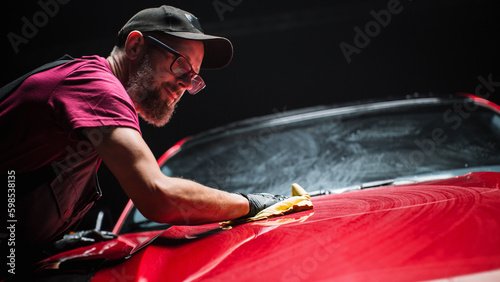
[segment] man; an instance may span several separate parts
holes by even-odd
[[[152,153],[141,136],[137,115],[156,126],[162,126],[168,122],[177,103],[186,90],[193,95],[202,90],[205,84],[198,74],[201,68],[214,69],[226,66],[232,58],[232,45],[228,39],[204,34],[195,15],[167,5],[156,8],[143,10],[130,19],[119,32],[116,45],[107,59],[96,56],[74,59],[31,75],[4,97],[0,104],[0,127],[8,136],[1,146],[1,170],[14,175],[16,207],[15,212],[17,241],[25,248],[42,247],[56,240],[80,219],[101,194],[96,180],[96,171],[102,159],[116,177],[124,190],[144,216],[156,222],[176,224],[198,224],[232,219],[253,215],[285,197],[255,194],[249,195],[230,193],[210,188],[186,179],[168,177],[162,174]]]

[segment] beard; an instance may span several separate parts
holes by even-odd
[[[140,116],[148,123],[158,127],[163,126],[170,121],[176,107],[176,103],[170,104],[162,99],[162,85],[157,86],[154,80],[151,79],[155,77],[155,72],[152,67],[149,54],[146,54],[140,64],[136,72],[130,75],[128,84],[126,90],[129,94]]]

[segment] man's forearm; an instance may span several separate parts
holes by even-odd
[[[157,187],[154,193],[156,194],[155,201],[138,208],[149,219],[158,222],[182,225],[195,224],[200,224],[238,218],[246,215],[249,211],[249,205],[248,200],[240,195],[207,187],[192,181],[179,178],[166,177],[157,182]]]
[[[118,180],[127,195],[131,198],[135,205],[146,218],[158,222],[176,224],[198,224],[233,219],[246,215],[249,210],[249,202],[242,196],[210,188],[189,180],[167,177],[161,171],[153,155],[138,132],[132,128],[117,127],[110,129],[92,128],[86,129],[87,136],[103,160]]]

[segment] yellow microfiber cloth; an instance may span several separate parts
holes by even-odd
[[[275,204],[261,211],[254,216],[249,218],[237,219],[223,222],[219,223],[224,227],[238,224],[266,219],[273,217],[287,214],[300,211],[312,209],[313,205],[311,201],[310,196],[299,184],[294,183],[292,186],[292,190],[291,197]]]

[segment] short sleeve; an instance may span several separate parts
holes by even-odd
[[[87,127],[116,126],[130,127],[135,129],[140,132],[138,117],[133,102],[120,82],[113,74],[106,63],[95,60],[77,68],[66,76],[55,89],[50,98],[49,104],[52,108],[54,115],[54,122],[58,123],[65,131],[69,132],[69,137],[74,137],[76,129]]]

